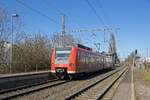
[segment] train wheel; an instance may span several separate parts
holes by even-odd
[[[65,75],[62,73],[57,73],[56,76],[60,79],[62,80],[65,79]]]
[[[64,80],[62,79],[65,79],[65,77],[66,76],[62,75],[61,74],[60,79]]]
[[[73,75],[69,75],[69,80],[72,80],[73,79]]]

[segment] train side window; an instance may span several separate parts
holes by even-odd
[[[78,50],[78,60],[80,60],[80,52]]]
[[[86,55],[86,64],[88,64],[88,52]]]
[[[84,62],[86,65],[87,61],[86,52],[84,55]]]
[[[86,56],[84,54],[84,63],[86,63]]]
[[[82,52],[80,52],[80,62],[83,62]]]
[[[90,54],[88,55],[89,63],[91,63],[91,55]]]
[[[80,54],[80,59],[81,57],[80,61],[84,63],[85,59],[84,61],[84,55],[82,51]]]
[[[79,50],[78,53],[78,62],[82,62],[82,55],[80,54],[82,54]]]
[[[88,56],[86,54],[85,59],[85,63],[88,64]]]
[[[90,64],[90,55],[89,53],[87,59],[88,57],[88,64]]]
[[[91,54],[91,63],[93,63],[93,56]]]
[[[87,56],[88,62],[89,65],[89,53]]]
[[[87,62],[87,57],[88,56],[84,55],[84,61],[85,65]]]

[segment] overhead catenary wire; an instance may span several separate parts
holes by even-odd
[[[107,24],[109,23],[109,25],[111,21],[109,16],[108,15],[108,14],[103,7],[103,6],[100,0],[96,0],[97,2],[98,7],[102,10],[101,11],[107,20],[108,23]]]
[[[100,22],[104,25],[105,29],[103,30],[104,32],[104,43],[106,43],[107,42],[105,37],[106,33],[107,30],[111,32],[110,30],[112,30],[112,29],[108,27],[105,23],[103,19],[98,13],[96,10],[96,8],[94,8],[94,6],[88,1],[90,0],[85,0],[88,5],[96,16]],[[100,8],[102,7],[100,6],[99,6]],[[102,10],[103,10],[103,9],[102,8]],[[104,46],[104,48],[105,48],[105,47]]]
[[[105,10],[102,4],[102,0],[96,0],[97,2],[98,7],[100,8],[104,16],[107,20],[108,23],[106,24],[109,24],[111,26],[112,25],[113,27],[114,23],[112,23],[112,21],[110,19],[109,13],[105,11]],[[113,34],[114,32],[117,36],[117,31],[121,29],[119,28],[114,28],[114,30]],[[113,29],[112,28],[110,32],[111,34]]]
[[[90,0],[85,0],[88,5],[94,13],[101,23],[106,27],[107,27],[100,15],[99,15],[95,9],[89,1]]]
[[[44,0],[44,3],[49,6],[49,5],[53,7],[58,13],[62,15],[67,15],[65,13],[61,11],[58,7],[54,6],[52,3],[51,4],[49,0]]]
[[[55,20],[51,18],[47,15],[34,8],[33,8],[30,6],[19,0],[16,0],[16,2],[17,2],[23,6],[38,14],[47,19],[54,23],[59,25],[59,23]]]
[[[46,1],[42,2],[50,8],[49,6],[50,6],[54,9],[56,9],[54,10],[58,12],[56,13],[62,16],[65,16],[65,20],[66,20],[66,16],[67,17],[65,13],[60,10],[59,8],[52,4],[49,0],[44,0]]]

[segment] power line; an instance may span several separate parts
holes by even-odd
[[[100,0],[96,0],[99,8],[100,8],[105,17],[107,17],[107,21],[108,21],[108,19],[110,24],[110,19],[107,13],[104,9]]]
[[[62,11],[55,6],[47,0],[43,1],[45,2],[45,4],[49,6],[49,3],[59,14],[64,15],[65,15]]]
[[[85,0],[88,5],[93,11],[96,16],[102,24],[106,27],[106,26],[102,18],[101,19],[101,15],[100,17],[99,15],[95,9],[89,1],[90,0]]]
[[[33,8],[19,0],[17,0],[15,1],[27,8],[33,11],[34,12],[35,12],[40,15],[49,20],[56,24],[60,24],[59,23],[45,14],[41,12],[40,11]]]

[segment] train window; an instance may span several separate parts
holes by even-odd
[[[84,58],[82,60],[85,64],[86,62],[86,57],[84,53],[83,53],[82,57]]]
[[[66,48],[59,47],[61,48],[56,48],[56,51],[70,51],[72,49],[69,47],[64,47]]]
[[[90,54],[88,54],[87,57],[88,61],[87,59],[89,65],[90,63]]]
[[[81,62],[81,54],[79,50],[78,53],[78,62]]]
[[[60,53],[56,54],[57,59],[58,57],[61,58],[68,58],[69,56],[69,54],[68,53],[58,54]]]
[[[81,54],[81,60],[84,64],[85,62],[85,56],[83,52]]]
[[[93,63],[93,56],[91,56],[91,63]]]
[[[85,63],[88,64],[88,56],[85,56]]]
[[[68,63],[68,59],[70,54],[70,51],[56,51],[55,62],[56,63],[62,63],[63,64]]]

